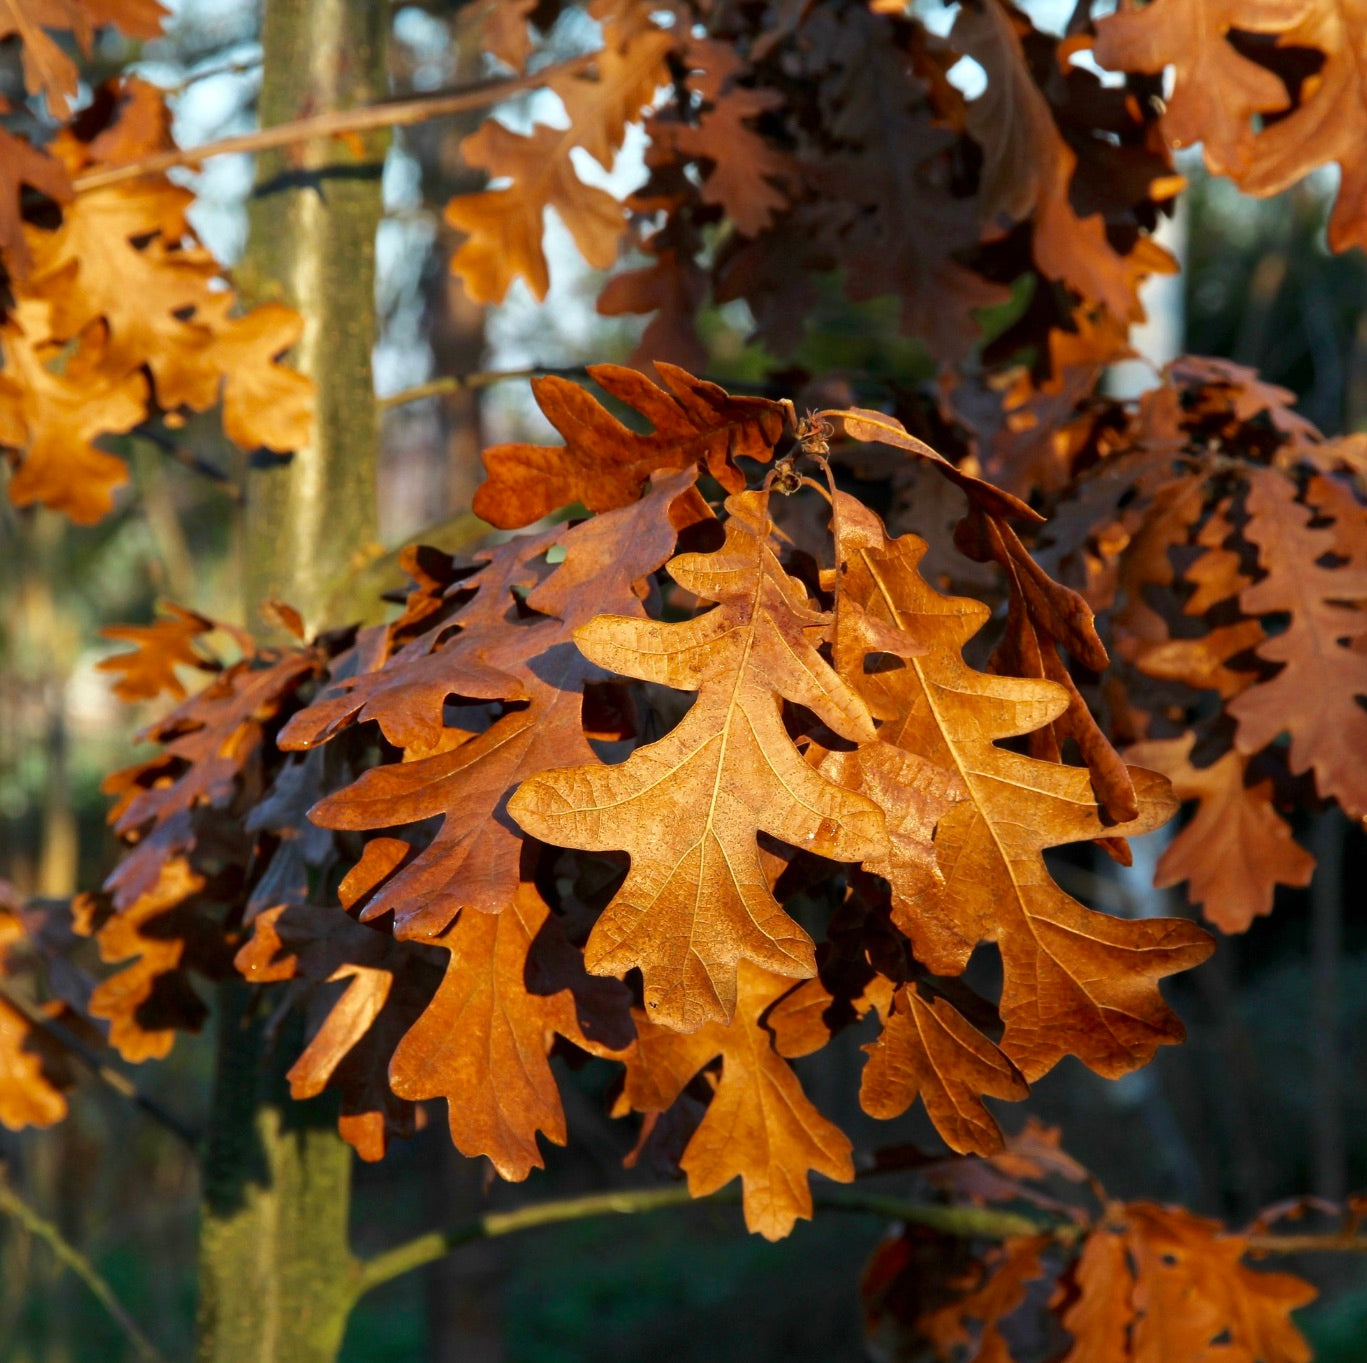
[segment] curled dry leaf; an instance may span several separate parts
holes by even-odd
[[[563,447],[511,444],[492,447],[482,455],[488,477],[474,495],[474,512],[502,529],[527,525],[558,508],[577,502],[597,513],[628,505],[638,499],[649,475],[657,469],[700,467],[733,493],[745,488],[745,476],[735,463],[740,456],[767,463],[783,431],[787,414],[784,405],[767,399],[729,396],[720,386],[696,378],[673,365],[658,362],[655,366],[664,386],[658,386],[636,370],[614,365],[592,365],[587,372],[608,394],[633,408],[654,428],[646,435],[626,427],[582,387],[552,375],[533,382],[533,391],[544,414],[567,441]]]

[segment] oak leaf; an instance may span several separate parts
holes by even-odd
[[[1204,768],[1195,768],[1190,758],[1196,735],[1190,732],[1178,738],[1142,742],[1125,750],[1127,758],[1168,775],[1178,799],[1199,801],[1194,817],[1176,835],[1158,861],[1153,885],[1160,890],[1187,880],[1189,899],[1204,906],[1205,916],[1225,932],[1244,932],[1256,916],[1271,913],[1276,885],[1307,886],[1314,870],[1314,858],[1294,841],[1289,826],[1273,805],[1273,783],[1268,779],[1251,786],[1246,781],[1248,758],[1232,749]]]
[[[51,1040],[35,1022],[38,1017],[59,1016],[67,1010],[61,1000],[21,1007],[6,996],[0,996],[0,1124],[12,1131],[51,1126],[65,1118],[69,1109],[65,1093],[74,1082],[71,1066],[61,1047]],[[0,980],[12,989],[22,968],[21,960],[34,950],[34,936],[25,920],[25,909],[7,881],[0,881]]]
[[[1128,1246],[1135,1266],[1134,1321],[1131,1342],[1134,1363],[1171,1363],[1172,1359],[1215,1356],[1215,1340],[1225,1339],[1231,1356],[1251,1358],[1259,1363],[1310,1363],[1311,1349],[1292,1321],[1290,1312],[1314,1299],[1317,1291],[1306,1282],[1289,1274],[1256,1272],[1241,1262],[1248,1251],[1247,1237],[1223,1232],[1219,1224],[1182,1210],[1135,1202],[1124,1207]]]
[[[304,683],[319,674],[324,660],[321,651],[312,647],[280,652],[265,651],[242,659],[215,677],[209,685],[138,735],[161,745],[154,757],[109,775],[101,788],[116,799],[108,817],[116,833],[131,847],[104,884],[119,912],[156,889],[168,860],[189,854],[200,835],[194,821],[201,810],[231,811],[240,794],[259,782],[268,727]]]
[[[182,969],[187,947],[187,915],[193,913],[193,898],[206,882],[183,857],[172,857],[159,864],[154,884],[106,920],[95,934],[102,960],[109,963],[130,962],[98,984],[89,1001],[90,1016],[110,1022],[109,1041],[127,1061],[135,1063],[151,1058],[164,1058],[172,1048],[177,1030],[197,1030],[209,1013]]]
[[[1001,1146],[1001,1131],[981,1099],[985,1095],[1015,1102],[1029,1095],[1028,1085],[1011,1060],[943,998],[924,998],[914,986],[898,987],[884,1016],[881,1037],[864,1048],[870,1057],[862,1076],[860,1102],[869,1115],[886,1119],[901,1115],[919,1094],[939,1134],[954,1151],[963,1154],[990,1154]]]
[[[310,810],[310,818],[326,828],[379,829],[442,815],[443,824],[428,846],[365,907],[366,920],[394,910],[397,936],[432,940],[465,908],[497,914],[512,897],[521,877],[522,836],[505,812],[507,800],[520,781],[556,763],[593,758],[583,722],[583,687],[604,677],[573,645],[574,630],[605,606],[643,614],[636,583],[656,570],[673,550],[679,524],[709,513],[693,489],[695,469],[662,473],[641,502],[534,540],[544,550],[557,540],[566,556],[526,598],[528,615],[520,621],[505,619],[514,602],[506,581],[494,574],[491,603],[482,606],[483,588],[472,603],[482,616],[429,657],[416,657],[417,695],[439,715],[445,694],[480,694],[471,683],[494,679],[487,691],[520,702],[476,734],[454,735],[449,750],[424,751],[414,760],[375,767]],[[306,710],[281,734],[284,747],[310,746],[321,724]],[[413,703],[393,686],[364,690],[382,723],[387,706]],[[522,551],[516,541],[489,556],[517,562]],[[336,709],[324,709],[321,737],[337,731]],[[340,706],[365,716],[355,690],[340,698]],[[406,669],[399,666],[390,680],[402,686]]]
[[[1085,298],[1102,303],[1114,317],[1141,321],[1144,315],[1137,287],[1148,274],[1174,272],[1177,263],[1150,239],[1141,237],[1127,254],[1116,250],[1107,239],[1105,219],[1098,213],[1080,217],[1069,199],[1077,158],[1060,133],[1047,100],[1029,72],[1021,42],[1034,29],[1024,14],[1000,0],[975,0],[961,8],[950,39],[985,68],[989,79],[984,93],[968,105],[968,128],[985,150],[979,208],[988,224],[999,218],[1018,221],[1034,215],[1034,255],[1042,272],[1069,285]]]
[[[73,193],[69,179],[61,162],[24,140],[0,128],[0,261],[12,279],[21,281],[26,277],[32,261],[22,225],[21,212],[23,190],[26,185],[59,204],[69,203]],[[0,114],[7,109],[0,97]]]
[[[549,87],[562,99],[569,122],[564,129],[538,124],[524,136],[491,119],[461,144],[466,163],[511,181],[510,185],[452,199],[445,210],[448,223],[469,235],[451,259],[451,270],[462,278],[472,297],[480,302],[501,302],[514,279],[523,278],[536,299],[545,298],[550,277],[542,243],[545,210],[553,208],[589,265],[602,270],[612,265],[627,224],[621,203],[605,190],[581,181],[570,154],[581,146],[608,170],[628,126],[669,78],[664,58],[676,41],[669,33],[650,25],[624,33],[608,22],[595,77],[577,73],[549,80]]]
[[[91,54],[95,29],[113,23],[130,37],[146,39],[159,36],[168,11],[155,0],[0,0],[0,41],[16,34],[20,40],[25,87],[30,94],[44,94],[54,115],[67,118],[78,89],[79,73],[76,66],[50,35],[52,31],[71,34],[83,54]]]
[[[1070,1276],[1071,1299],[1057,1293],[1053,1305],[1069,1302],[1061,1314],[1061,1324],[1073,1337],[1073,1343],[1060,1363],[1111,1363],[1129,1357],[1129,1332],[1134,1313],[1132,1301],[1133,1280],[1129,1264],[1126,1238],[1119,1232],[1104,1225],[1089,1233]]]
[[[774,1241],[788,1234],[797,1219],[810,1219],[813,1204],[807,1175],[811,1169],[843,1183],[854,1179],[850,1140],[814,1108],[789,1064],[777,1053],[762,1019],[767,1009],[789,989],[791,981],[743,960],[738,966],[734,1018],[728,1023],[713,1019],[689,1034],[660,1026],[649,1012],[633,1011],[638,1035],[636,1049],[627,1059],[626,1083],[617,1111],[665,1112],[679,1097],[689,1082],[717,1057],[721,1057],[721,1074],[703,1119],[689,1141],[681,1161],[693,1197],[702,1197],[740,1176],[746,1227]]]
[[[1293,772],[1313,771],[1320,795],[1336,799],[1353,818],[1367,817],[1367,775],[1358,756],[1367,749],[1367,714],[1357,697],[1367,696],[1367,655],[1359,643],[1367,634],[1367,566],[1325,567],[1321,559],[1335,551],[1337,540],[1333,530],[1315,526],[1315,511],[1297,501],[1295,484],[1279,471],[1255,467],[1248,472],[1246,539],[1256,546],[1265,576],[1240,592],[1241,609],[1250,614],[1291,613],[1286,629],[1258,646],[1258,657],[1283,665],[1275,676],[1248,687],[1226,707],[1238,723],[1237,746],[1252,755],[1285,732],[1290,734],[1289,764]],[[1357,536],[1367,521],[1357,506]]]
[[[609,975],[641,967],[647,1008],[662,1025],[687,1031],[733,1016],[738,963],[747,960],[784,976],[807,977],[816,970],[811,939],[776,903],[759,856],[760,832],[814,853],[848,862],[886,854],[884,815],[868,798],[837,787],[806,764],[782,725],[781,699],[804,705],[840,736],[859,742],[874,738],[872,719],[856,691],[825,662],[815,648],[830,619],[809,606],[805,589],[783,570],[771,546],[766,493],[746,492],[727,499],[726,543],[714,553],[680,555],[667,566],[671,575],[686,591],[720,604],[704,615],[677,624],[602,615],[574,632],[577,645],[589,659],[608,670],[699,694],[697,702],[674,730],[618,766],[586,765],[542,773],[523,783],[507,808],[521,827],[546,842],[589,850],[626,850],[632,858],[628,879],[595,925],[584,952],[589,970]]]
[[[383,1158],[389,1135],[411,1135],[416,1127],[416,1108],[392,1092],[386,1075],[395,1047],[430,1003],[443,974],[440,953],[433,948],[398,942],[386,932],[361,926],[344,910],[362,896],[353,876],[351,894],[345,880],[340,893],[342,908],[298,902],[278,904],[254,916],[251,936],[234,959],[240,973],[253,982],[291,980],[292,1002],[306,1008],[311,1018],[309,1041],[287,1072],[292,1097],[303,1100],[331,1088],[340,1092],[340,1133],[367,1162]],[[361,861],[366,876],[383,877],[411,848],[399,839],[373,839]],[[377,873],[376,853],[383,864]]]
[[[169,602],[162,606],[163,618],[147,626],[122,625],[105,627],[100,631],[103,637],[133,643],[133,650],[103,659],[95,665],[98,670],[117,674],[112,689],[119,698],[128,701],[150,699],[164,692],[182,701],[186,696],[186,688],[177,674],[177,668],[184,667],[202,671],[218,671],[218,665],[207,657],[197,641],[216,628],[215,621]]]
[[[1048,1242],[1044,1237],[1011,1240],[989,1252],[980,1269],[982,1283],[955,1300],[921,1317],[916,1323],[918,1330],[933,1342],[938,1359],[955,1358],[963,1347],[972,1348],[974,1363],[1011,1363],[1015,1356],[1002,1331],[1003,1322],[1026,1301],[1026,1284],[1045,1275],[1041,1255]],[[969,1321],[977,1322],[976,1330],[970,1330]]]
[[[533,382],[533,391],[540,408],[567,443],[561,447],[520,444],[495,445],[482,455],[488,478],[475,493],[474,512],[502,529],[524,526],[565,505],[577,502],[598,513],[627,505],[639,497],[649,475],[657,469],[701,467],[732,493],[745,488],[745,476],[734,461],[742,456],[767,463],[785,427],[786,411],[782,404],[763,398],[732,397],[717,385],[696,378],[673,365],[656,362],[663,388],[635,370],[615,365],[590,365],[589,376],[607,392],[651,422],[651,433],[630,430],[582,387],[552,375]]]
[[[112,509],[114,491],[129,479],[125,463],[92,443],[103,434],[127,432],[145,418],[147,411],[147,383],[140,372],[126,372],[112,363],[104,324],[95,322],[81,335],[79,347],[59,371],[51,367],[64,348],[51,331],[50,309],[42,302],[27,299],[0,323],[0,346],[5,368],[0,373],[0,444],[17,466],[8,483],[9,498],[17,507],[39,503],[64,512],[78,524],[94,524]]]
[[[878,737],[955,774],[967,793],[938,822],[934,843],[945,889],[925,911],[911,907],[896,920],[911,939],[918,959],[937,975],[960,974],[978,941],[996,941],[1004,964],[1001,1049],[1030,1081],[1046,1072],[1066,1054],[1075,1054],[1098,1073],[1114,1078],[1149,1061],[1157,1045],[1180,1040],[1182,1025],[1161,1000],[1156,980],[1204,960],[1214,944],[1200,928],[1178,919],[1117,920],[1084,908],[1054,883],[1043,860],[1043,849],[1062,843],[1145,832],[1167,819],[1176,807],[1164,777],[1132,769],[1140,816],[1127,824],[1104,824],[1086,770],[1044,762],[997,747],[997,740],[1031,732],[1057,716],[1068,706],[1067,692],[1051,682],[977,673],[962,659],[963,644],[984,625],[990,611],[978,602],[941,596],[915,570],[926,546],[913,535],[889,541],[877,517],[848,495],[837,494],[839,581],[835,659],[841,674],[859,677],[859,688],[878,712],[898,714],[881,725]],[[891,670],[864,673],[862,661],[870,649],[859,618],[866,615],[927,649]]]
[[[1093,54],[1102,66],[1115,70],[1161,75],[1169,66],[1175,68],[1171,93],[1164,103],[1163,131],[1173,146],[1181,148],[1202,141],[1207,164],[1214,173],[1240,174],[1250,160],[1254,117],[1283,110],[1288,102],[1285,86],[1274,72],[1243,55],[1228,39],[1231,30],[1270,31],[1290,22],[1300,5],[1297,0],[1256,0],[1251,6],[1247,0],[1155,0],[1141,8],[1129,6],[1099,20]]]
[[[566,1144],[566,1121],[547,1054],[557,1034],[595,1055],[619,1058],[632,1041],[628,991],[616,980],[593,980],[585,974],[580,956],[533,885],[523,882],[497,916],[466,910],[436,942],[451,954],[446,973],[429,1007],[396,1046],[389,1077],[396,1094],[412,1100],[446,1098],[452,1142],[468,1157],[487,1156],[503,1178],[519,1180],[544,1163],[537,1141],[538,1131],[555,1144]]]

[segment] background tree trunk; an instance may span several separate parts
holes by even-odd
[[[297,607],[311,631],[329,623],[329,604],[354,561],[375,540],[376,418],[371,370],[374,335],[374,245],[381,209],[383,141],[317,143],[260,160],[250,249],[238,282],[255,301],[276,297],[303,312],[305,326],[293,362],[318,385],[316,439],[287,459],[255,459],[245,478],[244,582],[249,623],[263,600],[276,596]],[[348,1246],[350,1152],[337,1135],[331,1103],[291,1104],[282,1073],[297,1049],[298,1035],[266,1038],[264,1013],[242,984],[232,983],[221,990],[216,1084],[204,1167],[198,1353],[201,1363],[320,1363],[337,1356],[349,1308],[352,1264]],[[260,112],[263,127],[337,107],[371,102],[384,92],[388,8],[339,0],[268,0],[263,23],[264,68]]]

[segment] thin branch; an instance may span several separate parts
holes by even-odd
[[[136,438],[142,439],[179,464],[214,483],[231,499],[241,501],[243,495],[240,487],[230,476],[205,459],[177,444],[162,432],[151,426],[140,426],[129,433]]]
[[[1247,1250],[1260,1254],[1290,1254],[1328,1252],[1367,1253],[1367,1236],[1334,1233],[1314,1234],[1282,1234],[1266,1233],[1247,1236]]]
[[[199,1135],[179,1118],[137,1088],[127,1076],[104,1061],[94,1049],[58,1021],[45,1015],[26,999],[10,990],[4,983],[0,983],[0,999],[22,1015],[31,1027],[44,1033],[82,1063],[94,1076],[119,1096],[132,1102],[149,1116],[174,1134],[193,1150],[198,1148]]]
[[[180,81],[171,86],[162,88],[162,95],[172,97],[181,94],[194,85],[202,81],[225,75],[245,75],[261,69],[262,65],[261,56],[251,58],[242,58],[230,60],[192,71]]]
[[[530,1204],[511,1211],[485,1213],[444,1231],[431,1232],[357,1263],[354,1299],[397,1277],[438,1260],[465,1244],[558,1223],[615,1215],[633,1215],[695,1203],[699,1205],[736,1205],[741,1199],[737,1189],[725,1189],[706,1198],[694,1199],[684,1183],[661,1188],[621,1190]],[[928,1227],[948,1236],[969,1239],[1001,1240],[1045,1234],[1064,1245],[1077,1243],[1090,1229],[1087,1224],[980,1206],[927,1203],[861,1190],[813,1189],[814,1205],[822,1210],[871,1215]],[[1351,1234],[1263,1234],[1247,1236],[1247,1250],[1261,1255],[1318,1252],[1367,1253],[1367,1237]]]
[[[142,1357],[153,1363],[163,1363],[162,1356],[132,1318],[90,1260],[64,1237],[57,1226],[42,1217],[20,1198],[5,1178],[0,1177],[0,1210],[14,1218],[28,1232],[45,1243],[58,1261],[81,1280],[123,1331]]]
[[[462,392],[479,391],[504,382],[523,381],[546,376],[556,376],[568,378],[587,378],[587,365],[576,365],[561,367],[545,367],[535,366],[514,370],[476,372],[471,374],[442,376],[378,399],[377,405],[381,412],[429,398]]]
[[[431,1232],[359,1263],[355,1287],[356,1298],[389,1280],[439,1259],[462,1245],[551,1224],[617,1214],[637,1214],[693,1203],[704,1205],[730,1205],[740,1202],[739,1192],[727,1188],[707,1198],[693,1199],[685,1183],[667,1187],[624,1190],[536,1203],[507,1212],[489,1212],[444,1231]],[[896,1197],[855,1191],[815,1190],[814,1203],[823,1209],[873,1215],[927,1225],[944,1233],[965,1238],[1000,1239],[1051,1232],[1063,1237],[1077,1234],[1077,1227],[1057,1225],[1012,1212],[972,1206],[957,1207],[906,1201]]]
[[[225,154],[259,152],[309,140],[417,124],[439,117],[486,107],[520,92],[541,87],[556,78],[581,72],[597,61],[600,54],[595,52],[554,64],[530,74],[507,79],[480,82],[411,99],[385,101],[372,106],[335,110],[207,143],[195,148],[179,148],[156,154],[123,165],[92,170],[73,178],[77,193],[102,188],[179,167],[199,165],[204,159]]]

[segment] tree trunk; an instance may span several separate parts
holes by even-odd
[[[286,459],[263,456],[247,471],[243,537],[245,609],[251,624],[262,601],[278,597],[298,609],[310,631],[331,624],[329,607],[352,566],[375,540],[376,415],[370,366],[374,334],[374,245],[380,214],[383,141],[320,142],[261,158],[251,218],[251,245],[237,282],[255,302],[274,297],[300,310],[306,325],[291,360],[318,385],[315,441]],[[292,1103],[282,1073],[299,1048],[298,1022],[267,1038],[262,1000],[236,981],[223,987],[219,1001],[217,1070],[204,1169],[197,1352],[200,1363],[328,1363],[340,1347],[350,1303],[353,1266],[347,1240],[350,1152],[337,1135],[332,1103]],[[267,0],[263,26],[264,68],[260,110],[263,127],[334,108],[371,102],[384,92],[388,7],[368,0]]]

